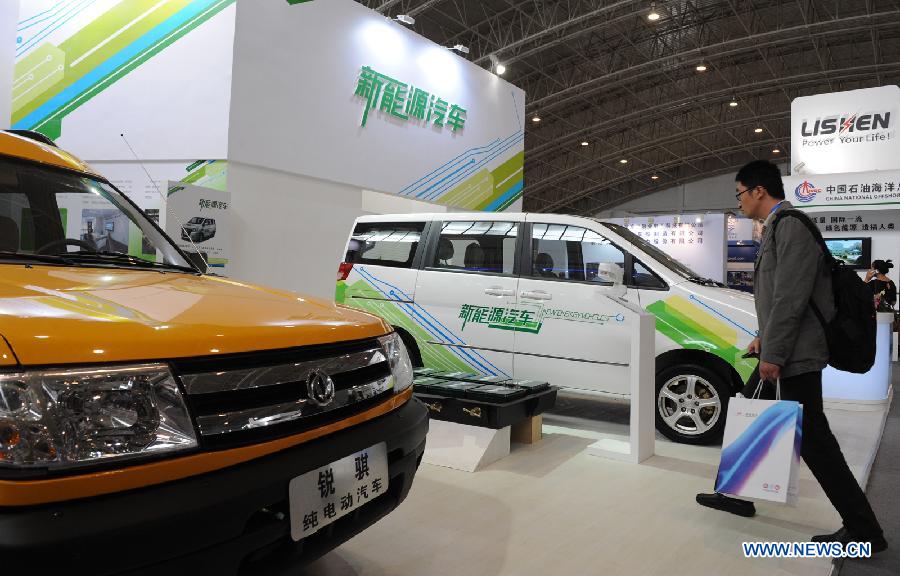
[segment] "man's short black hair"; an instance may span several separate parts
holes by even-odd
[[[782,201],[785,197],[783,184],[780,169],[774,164],[768,161],[762,160],[756,160],[747,164],[740,169],[735,177],[735,181],[740,183],[749,189],[759,186],[765,188],[769,195],[774,198]]]

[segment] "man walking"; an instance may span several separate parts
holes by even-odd
[[[797,401],[803,405],[802,440],[801,455],[843,520],[843,527],[835,533],[812,537],[814,542],[871,542],[873,554],[888,548],[881,528],[863,491],[853,476],[823,412],[822,374],[829,357],[824,330],[809,304],[813,301],[826,318],[834,317],[834,305],[830,270],[820,246],[805,224],[795,217],[781,218],[773,228],[773,222],[780,212],[793,209],[785,197],[780,171],[773,163],[755,160],[742,168],[736,176],[736,195],[741,209],[748,217],[763,221],[763,234],[755,266],[754,293],[759,329],[758,337],[748,346],[748,351],[759,354],[759,377],[770,382],[781,379],[781,399]],[[696,499],[700,504],[749,516],[753,516],[753,504],[716,494],[699,494]]]

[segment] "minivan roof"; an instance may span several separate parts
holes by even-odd
[[[500,220],[512,218],[519,220],[536,213],[512,212],[440,212],[438,213],[416,213],[394,214],[383,214],[362,216],[357,219],[358,222],[380,222],[391,221],[395,222],[412,221],[429,221],[437,219],[463,219],[467,218],[478,220]],[[554,214],[561,217],[595,220],[591,217],[567,214]],[[548,213],[539,213],[543,216],[555,215]]]
[[[57,147],[6,131],[0,129],[0,156],[9,156],[88,174],[95,177],[103,178],[86,163]]]

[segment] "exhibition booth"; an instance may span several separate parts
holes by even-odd
[[[307,307],[293,313],[261,315],[265,353],[288,340],[270,335],[317,326],[316,348],[334,352],[327,363],[278,356],[274,368],[235,349],[220,372],[220,346],[184,339],[206,356],[178,366],[191,402],[207,407],[203,422],[226,429],[237,413],[248,438],[293,411],[271,415],[215,403],[228,391],[246,394],[264,380],[278,399],[323,408],[334,400],[368,402],[407,377],[409,403],[428,411],[430,426],[420,452],[375,445],[373,471],[404,468],[394,489],[405,505],[340,549],[338,559],[362,573],[586,573],[578,570],[666,574],[669,558],[682,558],[678,573],[827,574],[829,562],[741,558],[740,541],[801,541],[836,524],[836,515],[806,468],[799,471],[799,508],[763,502],[757,524],[697,507],[692,495],[713,490],[726,407],[756,366],[743,352],[757,333],[751,293],[762,225],[720,206],[680,206],[661,211],[630,209],[562,223],[552,215],[523,215],[526,93],[501,78],[353,0],[237,2],[233,0],[77,3],[62,9],[39,0],[22,0],[0,6],[4,20],[16,22],[14,50],[0,54],[0,76],[8,69],[13,82],[0,85],[0,117],[8,112],[12,129],[41,132],[103,174],[186,252],[199,253],[216,286],[229,291],[201,327],[228,325],[251,292],[269,304],[281,297]],[[789,201],[812,216],[833,255],[864,275],[875,259],[900,261],[900,88],[885,87],[797,98],[792,109],[792,153],[785,188]],[[876,363],[865,375],[826,370],[822,379],[826,407],[856,477],[866,483],[892,399],[892,362],[898,359],[893,313],[878,313]],[[61,197],[58,210],[65,237],[154,263],[162,260],[150,236],[90,194]],[[162,336],[215,289],[185,282],[172,305],[130,309],[162,292],[148,280],[131,300],[101,288],[109,307],[53,289],[34,289],[102,322],[136,322]],[[361,460],[302,453],[317,465],[290,481],[290,491],[330,492],[324,467],[330,462],[362,476]],[[284,521],[288,510],[268,504],[246,522],[254,528]],[[363,334],[379,348],[329,342],[324,334]],[[296,542],[318,517],[312,512],[286,529]],[[375,314],[389,337],[358,320],[352,308]],[[377,388],[355,386],[377,366],[387,366]],[[409,425],[409,413],[377,415],[397,431]],[[714,182],[730,200],[733,177]],[[285,386],[300,382],[300,402]],[[223,446],[251,452],[249,442]]]

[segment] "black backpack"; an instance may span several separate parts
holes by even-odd
[[[775,226],[783,217],[795,217],[804,223],[816,240],[823,252],[831,271],[834,300],[836,311],[834,318],[828,323],[815,303],[810,299],[810,306],[824,329],[829,351],[829,364],[837,370],[860,374],[868,372],[874,364],[876,352],[876,314],[873,295],[870,289],[853,269],[833,257],[828,249],[820,232],[807,216],[795,210],[783,210],[777,214],[772,225],[772,241],[774,242]]]

